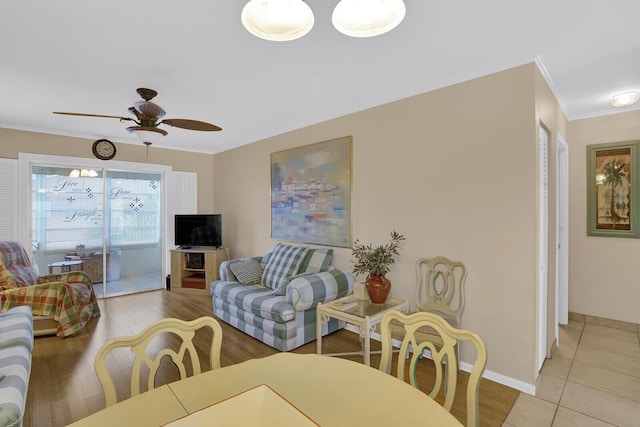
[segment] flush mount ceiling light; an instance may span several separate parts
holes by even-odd
[[[314,24],[314,18],[313,13],[309,6],[301,0],[250,0],[243,9],[241,16],[241,20],[244,27],[252,34],[262,39],[274,41],[289,41],[302,37],[310,31]]]
[[[620,93],[613,96],[610,101],[611,105],[618,108],[627,107],[632,105],[636,103],[640,98],[640,92],[634,91],[630,91],[628,92]]]
[[[403,0],[341,0],[335,8],[332,15],[332,23],[337,30],[346,35],[354,37],[371,37],[386,33],[394,28],[401,23],[405,16],[406,12],[406,8]]]
[[[314,17],[311,8],[302,0],[250,0],[243,9],[241,17],[242,24],[252,34],[260,38],[273,41],[288,41],[302,37],[310,31],[314,24]],[[400,24],[406,13],[406,8],[403,0],[341,0],[334,9],[332,19],[334,27],[343,34],[354,37],[371,37],[386,33]]]

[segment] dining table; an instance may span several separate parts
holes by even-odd
[[[76,422],[73,426],[186,426],[215,425],[233,426],[268,425],[247,420],[246,414],[275,409],[276,405],[249,398],[249,392],[263,386],[279,400],[290,407],[292,416],[280,415],[278,426],[301,425],[292,414],[303,414],[311,425],[332,426],[419,426],[458,427],[463,425],[438,403],[419,390],[393,376],[351,360],[313,354],[297,354],[285,352],[220,368],[164,385],[117,403]]]

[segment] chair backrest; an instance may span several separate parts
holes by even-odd
[[[477,427],[479,423],[478,393],[480,380],[486,365],[487,355],[486,348],[482,339],[473,332],[454,328],[448,324],[446,320],[436,314],[425,312],[420,312],[408,315],[395,311],[391,311],[384,316],[381,324],[382,346],[382,355],[379,370],[386,373],[391,374],[393,354],[393,345],[391,336],[392,326],[402,325],[405,333],[401,343],[397,364],[396,377],[404,382],[405,376],[405,356],[411,351],[408,368],[410,384],[419,389],[417,371],[418,363],[423,356],[424,349],[430,351],[435,371],[435,379],[431,391],[427,393],[433,399],[439,394],[444,382],[444,408],[450,412],[455,398],[458,374],[458,363],[456,347],[458,340],[471,342],[476,350],[476,359],[468,379],[466,393],[467,427]],[[440,339],[436,341],[424,340],[424,336],[419,333],[420,328],[428,328],[434,331]]]
[[[148,369],[147,390],[155,389],[155,377],[162,360],[165,356],[169,356],[180,372],[180,380],[188,377],[184,359],[188,352],[193,376],[202,373],[198,354],[194,342],[195,332],[201,328],[210,328],[213,333],[209,350],[210,368],[215,369],[220,368],[220,353],[222,338],[222,331],[219,323],[212,317],[204,316],[192,321],[185,321],[173,318],[166,318],[153,323],[134,336],[113,338],[103,345],[96,355],[94,363],[95,370],[105,395],[106,407],[111,406],[117,402],[115,386],[107,367],[107,355],[116,348],[129,347],[133,355],[133,363],[131,373],[131,397],[140,394],[141,369],[144,364]],[[148,354],[148,347],[152,340],[163,333],[169,333],[178,337],[180,341],[179,349],[164,348],[160,350],[153,356]]]
[[[6,271],[12,275],[16,285],[20,287],[33,285],[37,283],[37,275],[35,272],[27,253],[21,244],[17,242],[7,241],[2,241],[0,244],[0,264],[3,264]]]
[[[462,262],[454,261],[444,257],[420,258],[416,264],[416,280],[415,299],[417,311],[437,312],[449,320],[453,319],[456,322],[450,322],[455,327],[460,327],[460,318],[465,305],[464,288],[466,277],[466,268]]]

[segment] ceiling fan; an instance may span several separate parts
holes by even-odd
[[[137,102],[132,106],[128,108],[129,112],[136,118],[118,116],[83,113],[65,112],[53,112],[57,114],[90,117],[115,118],[121,121],[132,121],[138,125],[127,127],[128,131],[135,134],[147,147],[160,137],[167,135],[167,131],[157,126],[164,124],[174,127],[191,130],[200,131],[219,131],[223,129],[213,124],[201,121],[188,119],[162,119],[166,113],[160,106],[150,101],[158,94],[155,90],[146,88],[138,88],[137,93],[141,96],[143,100]]]

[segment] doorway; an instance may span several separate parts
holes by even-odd
[[[548,159],[549,132],[544,126],[540,125],[539,130],[539,220],[538,226],[539,234],[538,239],[539,251],[538,255],[539,265],[538,294],[538,362],[537,367],[539,372],[547,356],[547,316],[548,306],[547,302],[548,288],[548,244],[549,240],[548,213],[549,176]]]
[[[96,296],[104,297],[160,288],[162,284],[161,197],[161,174],[35,165],[32,168],[32,242],[33,260],[40,270],[46,269],[48,274],[73,270],[84,271],[93,283]]]
[[[142,170],[133,170],[138,164],[123,162],[109,162],[114,168],[103,168],[104,162],[98,163],[90,159],[78,159],[54,156],[25,155],[21,153],[19,186],[24,193],[32,196],[19,201],[21,214],[19,220],[19,239],[28,250],[34,263],[42,274],[81,270],[89,275],[98,298],[164,288],[163,271],[164,187],[165,165],[140,165]]]
[[[569,278],[568,269],[569,239],[569,185],[568,181],[569,173],[569,154],[568,145],[559,133],[556,138],[556,155],[557,159],[556,168],[556,195],[557,199],[556,208],[556,237],[557,241],[556,262],[556,315],[557,321],[555,327],[555,335],[559,345],[559,331],[558,324],[567,325],[568,321]]]

